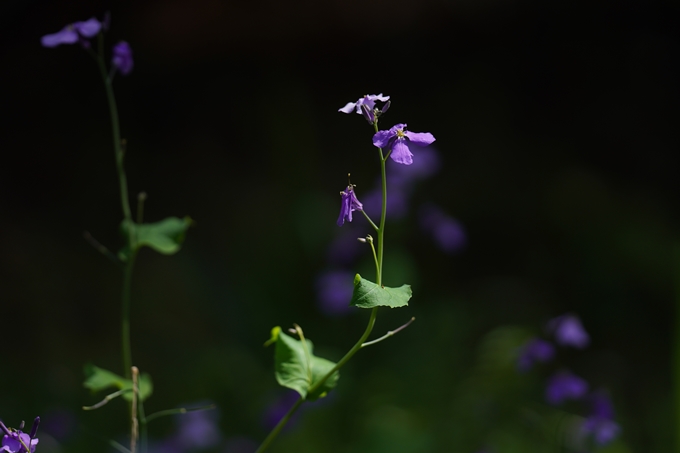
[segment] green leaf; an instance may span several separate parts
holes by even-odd
[[[83,383],[84,387],[96,392],[113,387],[121,390],[128,389],[132,390],[132,380],[124,378],[110,371],[88,364],[85,368],[86,379]],[[141,373],[138,381],[139,391],[139,399],[143,401],[150,397],[153,391],[153,386],[151,378],[148,373]],[[131,391],[122,395],[126,400],[131,401],[133,396]]]
[[[336,363],[313,355],[313,343],[305,338],[306,349],[302,342],[282,332],[279,326],[272,330],[272,340],[276,342],[275,361],[275,374],[277,381],[280,385],[297,391],[303,399],[310,401],[323,397],[336,386],[339,376],[339,371],[334,373],[317,389],[311,394],[310,389],[332,370]]]
[[[147,246],[162,254],[171,255],[178,252],[186,236],[186,232],[193,222],[189,216],[182,219],[175,217],[169,217],[156,223],[146,223],[138,224],[134,222],[123,221],[121,225],[121,229],[124,236],[132,243],[127,246],[119,253],[119,257],[124,260],[130,255],[130,250],[137,250],[143,246]]]
[[[379,306],[384,306],[392,308],[407,306],[412,294],[410,285],[403,285],[397,288],[384,287],[363,278],[357,273],[354,280],[354,289],[352,298],[350,305],[362,308],[373,308]]]

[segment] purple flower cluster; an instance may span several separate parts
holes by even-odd
[[[85,21],[81,21],[66,25],[63,29],[55,33],[42,36],[41,43],[44,47],[52,48],[64,44],[71,44],[80,43],[83,48],[90,49],[92,44],[88,41],[96,36],[101,32],[108,30],[109,24],[109,18],[108,13],[103,22],[93,17]],[[128,75],[132,70],[134,65],[133,61],[131,48],[126,41],[121,41],[113,47],[111,63],[112,67],[123,75]]]
[[[590,437],[598,445],[604,445],[615,439],[619,434],[621,430],[619,426],[614,420],[614,410],[611,402],[604,392],[600,391],[589,393],[589,383],[582,378],[566,370],[561,370],[548,379],[545,390],[545,400],[552,405],[559,405],[569,400],[577,400],[589,403],[590,409],[589,414],[581,424],[578,434],[580,442]],[[588,346],[590,339],[579,318],[573,314],[565,314],[549,320],[546,325],[546,330],[553,338],[557,345],[582,349]],[[517,366],[518,370],[524,372],[528,371],[538,362],[546,363],[552,360],[555,355],[555,347],[551,342],[538,338],[533,338],[523,345],[518,351]]]
[[[4,434],[2,441],[2,447],[0,447],[0,452],[15,453],[30,453],[34,452],[39,441],[36,437],[35,438],[40,421],[40,417],[36,417],[31,429],[30,434],[23,433],[22,430],[25,424],[22,422],[19,429],[7,428],[4,423],[0,420],[0,428]]]
[[[218,423],[219,414],[217,410],[199,410],[177,415],[175,419],[177,430],[173,435],[161,441],[154,443],[149,450],[153,453],[180,453],[211,449],[217,447],[222,441],[222,435],[219,428]]]

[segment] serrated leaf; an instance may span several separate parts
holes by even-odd
[[[372,308],[380,306],[384,306],[392,308],[407,306],[412,294],[410,285],[403,285],[397,288],[382,287],[371,281],[364,279],[357,273],[354,280],[354,289],[350,305],[362,308]]]
[[[120,390],[128,389],[132,390],[132,380],[124,378],[110,371],[88,364],[85,368],[86,379],[83,383],[84,387],[96,392],[109,388],[116,388]],[[153,391],[153,386],[151,378],[148,373],[141,373],[139,377],[139,399],[143,401],[150,397]],[[131,391],[121,395],[128,401],[132,401],[132,393]]]
[[[119,252],[119,257],[124,260],[130,255],[130,250],[137,250],[142,247],[146,246],[151,248],[162,254],[171,255],[179,251],[184,240],[188,229],[191,225],[193,221],[189,216],[182,219],[175,217],[169,217],[156,223],[144,223],[140,224],[132,222],[123,221],[121,225],[121,230],[125,238],[129,238],[132,243]]]
[[[313,343],[309,340],[305,339],[306,353],[302,342],[282,332],[279,327],[272,329],[272,334],[276,329],[278,333],[271,338],[276,341],[275,362],[275,374],[277,381],[280,385],[297,391],[303,399],[310,401],[323,397],[336,386],[339,376],[339,371],[334,373],[317,389],[311,394],[310,389],[332,370],[336,363],[313,355]]]

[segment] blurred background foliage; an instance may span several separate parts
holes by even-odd
[[[42,49],[39,38],[73,22],[112,11],[109,45],[123,38],[132,44],[136,66],[130,77],[115,80],[124,137],[128,140],[127,169],[131,194],[147,191],[146,221],[189,214],[196,222],[180,254],[169,258],[144,249],[137,264],[133,292],[133,362],[154,377],[155,394],[146,404],[147,412],[214,401],[221,440],[205,451],[243,452],[266,435],[266,412],[285,395],[273,378],[273,350],[261,347],[273,325],[301,324],[321,356],[338,360],[362,332],[369,313],[356,310],[330,317],[319,304],[317,278],[329,268],[328,248],[345,230],[336,227],[339,197],[349,171],[360,195],[372,188],[379,171],[369,128],[360,116],[339,114],[336,109],[366,93],[388,93],[394,102],[382,125],[407,122],[412,130],[433,132],[440,170],[413,188],[406,215],[387,226],[386,284],[412,283],[414,296],[408,309],[380,311],[375,336],[416,317],[417,321],[401,334],[359,353],[343,370],[338,389],[321,403],[306,408],[271,452],[570,452],[564,441],[581,410],[577,406],[552,409],[543,400],[543,383],[552,370],[564,366],[611,394],[623,433],[607,452],[669,452],[674,441],[672,357],[678,259],[674,252],[680,233],[678,201],[678,5],[671,1],[572,2],[448,0],[347,2],[176,0],[46,2],[14,0],[0,5],[2,116],[0,183],[3,213],[0,249],[4,351],[0,375],[0,416],[9,426],[42,415],[40,452],[106,451],[105,438],[126,434],[125,407],[120,400],[90,414],[78,409],[101,399],[82,388],[84,362],[119,371],[120,274],[83,239],[84,230],[112,249],[119,248],[120,210],[105,96],[94,63],[78,46]],[[585,351],[560,351],[559,362],[518,375],[514,363],[517,347],[556,315],[577,312],[593,341]],[[455,253],[445,253],[420,227],[417,207],[431,203],[464,226],[466,244]],[[152,438],[159,442],[177,432],[175,419],[150,424]],[[349,228],[359,236],[371,231],[359,215]],[[348,270],[372,269],[362,261]]]

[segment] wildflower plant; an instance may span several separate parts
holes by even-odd
[[[128,144],[121,134],[119,116],[113,85],[116,74],[129,75],[134,67],[132,48],[125,40],[114,45],[108,59],[105,50],[105,35],[110,29],[110,17],[108,13],[102,21],[94,18],[70,24],[59,31],[42,37],[41,44],[48,48],[77,43],[92,57],[98,68],[105,90],[111,122],[114,157],[117,172],[122,214],[122,220],[119,228],[123,238],[123,245],[117,253],[112,252],[86,232],[85,237],[96,249],[116,264],[122,272],[121,311],[121,339],[122,375],[90,364],[86,365],[84,386],[94,392],[110,389],[116,389],[97,404],[82,407],[86,410],[98,409],[113,399],[122,396],[128,403],[131,431],[130,450],[111,440],[111,444],[118,450],[135,452],[138,439],[141,435],[142,446],[145,451],[147,423],[160,416],[187,412],[185,408],[171,409],[145,415],[144,402],[154,392],[151,377],[146,373],[141,373],[133,364],[130,327],[131,295],[131,285],[136,257],[141,248],[148,247],[162,254],[171,255],[179,251],[192,221],[190,217],[168,217],[158,222],[148,223],[143,221],[145,193],[141,192],[137,198],[136,219],[131,208],[124,162]],[[33,435],[39,419],[37,419],[30,436],[15,430],[9,430],[2,425],[5,436],[2,450],[10,452],[26,451],[29,444],[32,452],[37,442]],[[96,40],[96,46],[92,45],[91,40]]]
[[[340,370],[360,349],[373,345],[386,339],[410,325],[414,319],[376,339],[369,341],[369,337],[373,330],[380,307],[397,308],[407,306],[412,294],[410,285],[404,284],[398,287],[386,287],[383,282],[385,230],[386,226],[387,190],[386,161],[389,157],[398,164],[411,165],[415,156],[411,149],[412,145],[426,146],[436,141],[431,133],[416,133],[408,131],[405,124],[398,124],[386,130],[380,130],[379,121],[390,105],[390,97],[381,95],[367,95],[345,105],[339,111],[348,114],[354,112],[363,116],[373,129],[372,144],[377,148],[381,174],[381,192],[380,221],[374,222],[357,195],[356,186],[350,183],[340,192],[341,206],[337,224],[342,227],[345,222],[353,222],[353,212],[361,212],[375,233],[375,238],[369,234],[357,240],[369,247],[375,263],[375,282],[356,273],[353,280],[354,290],[347,305],[370,310],[368,322],[364,332],[358,340],[337,363],[315,355],[312,342],[305,338],[302,328],[297,324],[286,333],[278,325],[271,330],[271,337],[264,345],[275,344],[275,377],[280,385],[296,391],[299,397],[261,444],[256,453],[262,453],[269,447],[281,430],[303,403],[325,397],[338,383]]]

